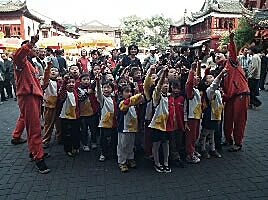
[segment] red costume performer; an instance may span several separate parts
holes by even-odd
[[[38,71],[26,57],[33,55],[32,48],[36,41],[33,42],[24,44],[21,48],[17,50],[14,56],[14,60],[16,67],[15,72],[15,76],[17,89],[17,93],[18,103],[20,111],[20,115],[17,121],[16,126],[12,134],[13,138],[20,138],[22,134],[25,126],[27,132],[28,150],[31,154],[32,158],[37,161],[36,164],[41,174],[42,173],[48,173],[49,170],[42,159],[44,155],[42,145],[40,117],[41,101],[43,97],[43,93],[40,85],[40,81],[38,77]]]
[[[232,32],[230,36],[230,41],[228,51],[229,49],[229,59],[225,61],[224,66],[228,71],[228,75],[224,79],[224,86],[223,90],[224,92],[223,99],[225,103],[224,110],[224,134],[227,142],[232,144],[233,138],[235,142],[235,146],[230,151],[236,151],[240,150],[242,146],[242,142],[244,135],[247,118],[247,113],[249,102],[249,90],[247,81],[243,70],[237,58],[236,51],[236,47],[233,38],[234,34]]]

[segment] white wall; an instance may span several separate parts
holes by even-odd
[[[25,40],[30,40],[32,35],[33,37],[37,32],[38,29],[39,31],[39,27],[40,23],[28,18],[24,16],[23,15],[24,24],[24,28]],[[30,27],[30,35],[28,35],[28,27]]]

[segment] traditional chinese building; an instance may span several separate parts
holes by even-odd
[[[15,2],[11,1],[6,1],[1,3],[0,4],[0,33],[4,35],[4,37],[13,37],[22,38],[23,40],[30,39],[30,37],[36,34],[40,30],[39,27],[40,24],[43,23],[43,20],[36,16],[31,13],[28,9],[26,3],[26,1],[23,2],[19,1]]]
[[[96,20],[93,20],[93,21],[83,24],[82,25],[78,27],[79,31],[79,34],[82,35],[88,33],[103,33],[113,38],[116,45],[116,47],[120,47],[120,44],[121,32],[119,27],[113,27],[103,24],[100,22]]]
[[[258,43],[264,45],[268,46],[268,1],[266,0],[245,0],[243,1],[241,0],[240,3],[242,10],[243,17],[245,17],[247,21],[252,27],[252,28],[256,30],[255,39]]]
[[[241,12],[242,14],[241,8],[239,4],[239,0],[205,0],[203,5],[199,12],[193,13],[189,17],[186,12],[183,18],[178,22],[170,26],[169,35],[170,33],[170,45],[175,44],[180,46],[187,45],[191,44],[194,48],[205,44],[211,48],[216,50],[218,48],[219,38],[224,34],[228,33],[230,27],[234,30],[238,25],[238,19],[242,17]]]

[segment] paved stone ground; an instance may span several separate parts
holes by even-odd
[[[54,143],[48,150],[52,156],[46,160],[52,171],[47,175],[42,175],[37,172],[33,163],[28,160],[27,144],[15,146],[10,144],[10,135],[14,127],[18,114],[18,107],[14,101],[10,100],[0,106],[0,199],[68,199],[72,200],[79,199],[118,199],[122,200],[147,199],[159,200],[166,199],[172,200],[185,199],[264,199],[268,199],[268,159],[267,155],[268,133],[268,120],[267,116],[268,106],[268,92],[262,92],[260,98],[263,102],[263,106],[257,111],[249,110],[249,118],[243,151],[235,153],[230,153],[224,148],[223,159],[216,159],[202,160],[200,164],[196,165],[189,165],[187,169],[172,168],[173,172],[169,174],[158,174],[152,168],[150,161],[144,160],[141,155],[137,159],[138,168],[130,171],[125,174],[121,174],[114,159],[103,163],[98,162],[96,152],[87,153],[83,152],[76,158],[68,158],[63,152],[63,147]]]

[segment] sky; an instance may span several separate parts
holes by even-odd
[[[104,24],[112,26],[119,26],[121,18],[131,15],[136,15],[143,18],[149,17],[158,14],[162,14],[166,17],[172,18],[171,19],[176,22],[183,16],[185,8],[189,12],[187,13],[199,11],[203,4],[204,0],[44,0],[27,0],[27,5],[29,9],[32,9],[46,16],[47,16],[60,23],[69,23],[78,25],[82,22],[89,22],[93,20],[97,20]]]

